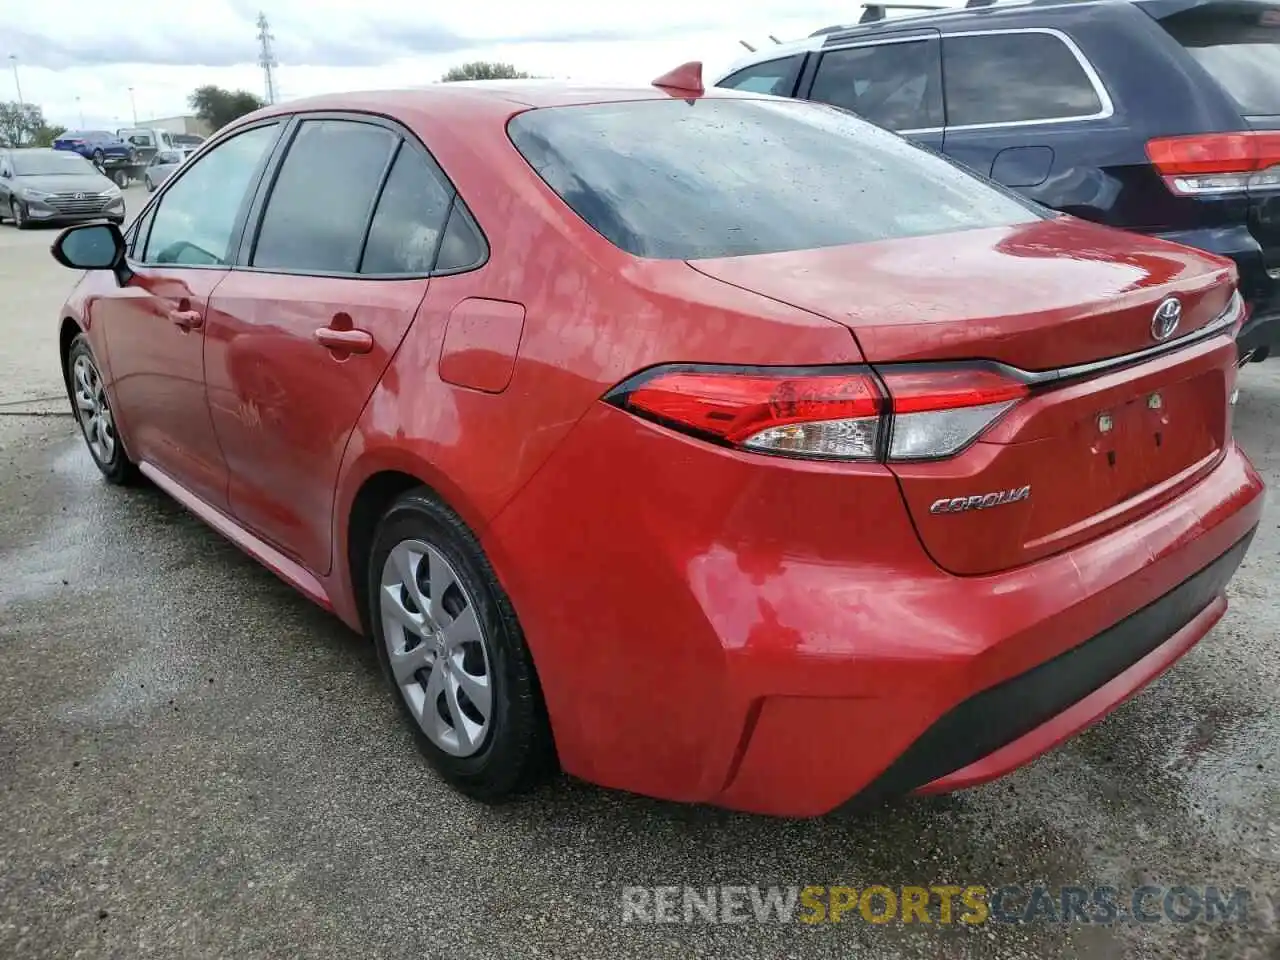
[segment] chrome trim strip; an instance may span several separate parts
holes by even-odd
[[[1098,361],[1045,371],[1028,371],[1012,368],[1029,385],[1039,385],[1090,376],[1127,366],[1160,356],[1211,338],[1229,330],[1239,319],[1245,305],[1237,289],[1228,305],[1220,315],[1208,324],[1183,336],[1131,353]]]
[[[913,128],[894,131],[902,135],[913,135],[943,132],[1015,128],[1109,119],[1115,112],[1114,103],[1099,74],[1072,38],[1058,29],[1046,27],[1010,28],[979,30],[918,34],[866,40],[858,39],[820,48],[822,56],[840,50],[890,44],[896,44],[940,39],[943,46],[942,55],[945,59],[945,43],[949,38],[1034,33],[1050,35],[1062,42],[1077,60],[1098,97],[1101,108],[1098,112],[1087,115],[956,125],[941,127]],[[945,105],[945,86],[944,82],[944,109]]]

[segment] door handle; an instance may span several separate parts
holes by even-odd
[[[316,341],[326,348],[347,353],[367,353],[372,350],[374,343],[372,335],[367,331],[358,329],[336,329],[331,326],[314,330],[314,337]]]
[[[174,310],[169,312],[169,319],[180,328],[184,330],[198,329],[202,326],[203,318],[199,310]]]

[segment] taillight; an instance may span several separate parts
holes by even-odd
[[[1152,139],[1146,146],[1148,156],[1173,193],[1190,196],[1232,193],[1280,187],[1280,131],[1254,131],[1250,132],[1209,134]]]
[[[952,455],[964,448],[1015,404],[1029,394],[1029,386],[993,370],[975,367],[941,368],[886,368],[881,375],[892,398],[893,423],[888,455],[890,460],[933,459]]]
[[[1027,385],[992,369],[977,367],[891,366],[874,371],[869,368],[738,368],[681,365],[656,368],[632,378],[611,391],[605,399],[629,412],[688,434],[744,450],[806,458],[857,461],[888,461],[945,458],[961,451],[1029,392]]]

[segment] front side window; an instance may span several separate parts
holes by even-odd
[[[221,143],[190,167],[161,197],[152,224],[144,256],[144,262],[159,265],[216,265],[229,263],[233,254],[233,234],[248,193],[279,134],[279,124],[270,124],[240,133]]]
[[[517,115],[507,127],[512,141],[536,172],[582,219],[618,247],[637,256],[670,259],[697,259],[797,250],[1036,221],[1040,216],[1030,205],[975,178],[947,160],[842,111],[802,101],[709,97],[689,103],[676,99],[535,109]]]
[[[384,127],[372,124],[345,120],[307,120],[302,122],[283,162],[264,211],[252,263],[257,268],[318,273],[354,273],[358,270],[361,248],[376,192],[399,137]]]
[[[1056,35],[1039,32],[1008,32],[982,35],[943,37],[943,63],[947,126],[1056,120],[1094,116],[1102,112],[1103,105],[1096,88],[1073,51]]]
[[[717,86],[749,92],[783,96],[789,96],[793,93],[800,56],[790,56],[752,65],[736,72],[720,82]]]
[[[833,51],[822,56],[810,94],[810,99],[847,109],[872,122],[894,131],[927,129],[942,126],[942,104],[940,62],[935,41],[919,41],[887,43]]]

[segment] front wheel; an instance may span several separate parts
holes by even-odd
[[[81,332],[73,341],[68,353],[66,374],[74,412],[93,460],[108,481],[117,484],[129,483],[137,478],[138,472],[135,464],[127,456],[117,434],[115,420],[100,372],[87,338]]]
[[[11,208],[10,215],[15,227],[20,230],[25,230],[30,229],[31,225],[26,206],[22,201],[11,201]]]
[[[381,518],[367,567],[369,615],[380,662],[424,755],[450,784],[475,799],[494,803],[530,788],[555,769],[554,745],[532,659],[513,609],[474,536],[458,516],[422,488],[401,497]]]

